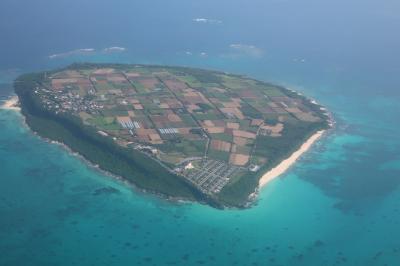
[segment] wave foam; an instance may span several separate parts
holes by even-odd
[[[107,53],[118,52],[125,52],[127,49],[123,47],[114,46],[112,47],[105,48],[104,47],[103,52]]]
[[[259,58],[263,57],[265,53],[264,50],[254,45],[237,43],[235,43],[229,45],[230,50],[227,54],[221,55],[225,57],[235,58],[248,57],[255,58]]]
[[[96,50],[93,48],[84,48],[82,49],[78,49],[66,52],[54,54],[49,56],[49,60],[50,59],[62,58],[71,56],[76,55],[82,55],[91,54],[95,52]]]

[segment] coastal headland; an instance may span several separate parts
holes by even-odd
[[[331,125],[330,116],[322,106],[298,93],[280,86],[255,80],[246,76],[229,74],[217,71],[180,67],[144,65],[98,64],[72,64],[66,68],[22,75],[16,79],[14,85],[17,98],[11,99],[4,104],[5,108],[17,108],[18,99],[21,110],[29,127],[39,135],[64,144],[104,170],[121,177],[141,189],[169,198],[203,202],[218,208],[231,207],[249,207],[254,200],[253,195],[263,186],[286,171]]]

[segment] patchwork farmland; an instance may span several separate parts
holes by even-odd
[[[132,65],[121,67],[92,67],[64,70],[50,74],[36,89],[35,94],[39,96],[45,108],[59,114],[71,114],[96,130],[98,134],[111,139],[119,146],[140,151],[157,161],[168,170],[181,176],[205,194],[214,195],[251,173],[270,167],[280,158],[293,149],[293,143],[299,143],[311,133],[324,125],[326,118],[317,106],[295,92],[273,85],[254,80],[247,77],[211,71],[174,67]]]

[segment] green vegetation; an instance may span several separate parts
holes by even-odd
[[[210,158],[223,161],[228,161],[229,159],[229,153],[227,152],[221,151],[210,149],[208,155]]]
[[[245,104],[241,109],[244,115],[254,119],[261,119],[263,118],[262,114],[253,107],[251,105]]]
[[[166,142],[164,143],[156,146],[165,153],[174,152],[176,152],[181,153],[183,157],[190,156],[202,156],[204,153],[205,147],[205,143],[207,143],[203,140],[195,141],[191,141],[182,139],[178,139],[175,141]]]
[[[286,157],[299,148],[302,143],[315,132],[324,128],[322,124],[310,123],[300,123],[292,124],[288,123],[285,128],[283,132],[282,137],[276,138],[277,137],[260,136],[258,139],[257,137],[255,154],[263,157],[270,158],[266,166],[271,166],[276,164]]]
[[[217,133],[213,134],[209,134],[211,135],[213,139],[225,141],[229,142],[232,141],[232,135],[231,135],[224,133]]]
[[[195,113],[194,116],[197,120],[216,120],[221,119],[224,117],[221,114],[217,113],[211,113],[201,114]]]
[[[183,72],[187,75],[190,75],[194,77],[198,82],[203,83],[220,83],[223,81],[222,80],[217,74],[217,72],[213,72],[208,70],[199,69],[189,68],[182,68]]]
[[[202,103],[197,103],[197,106],[200,107],[201,111],[202,112],[206,112],[213,109],[213,107],[208,104]]]

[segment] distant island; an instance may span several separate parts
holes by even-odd
[[[29,127],[40,136],[62,143],[102,169],[120,177],[141,189],[170,198],[203,202],[218,208],[229,207],[247,207],[253,202],[260,187],[285,171],[331,124],[330,117],[324,108],[296,92],[283,87],[255,80],[246,76],[193,68],[149,65],[99,64],[83,63],[56,70],[22,75],[15,80],[14,87],[19,99],[21,110]]]

